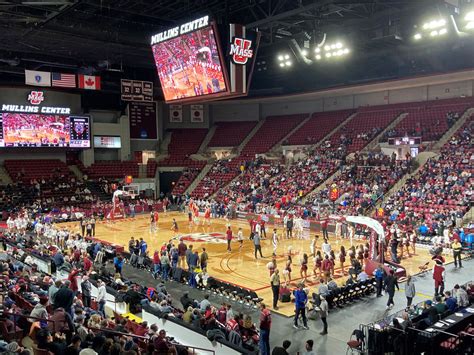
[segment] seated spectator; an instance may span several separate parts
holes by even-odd
[[[450,312],[454,312],[455,311],[457,307],[457,303],[456,298],[452,297],[451,293],[450,291],[446,291],[445,294],[445,303],[447,307]]]

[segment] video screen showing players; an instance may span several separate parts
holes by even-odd
[[[86,148],[90,147],[89,117],[84,117],[56,115],[19,113],[0,113],[0,147],[67,147]]]
[[[156,44],[152,47],[154,58],[166,102],[168,101],[221,93],[227,91],[225,80],[215,36],[212,26],[208,26],[194,32],[188,33],[167,41]]]

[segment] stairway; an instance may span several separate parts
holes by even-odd
[[[293,129],[287,134],[278,142],[270,149],[270,152],[279,150],[280,147],[281,149],[281,145],[292,135],[297,131],[305,124],[310,120],[312,116],[310,115],[307,117],[302,121]]]
[[[202,142],[199,148],[198,153],[198,154],[203,153],[206,151],[207,146],[212,138],[217,128],[217,126],[215,125],[211,127],[207,134],[205,138]]]
[[[328,184],[333,183],[331,182],[341,174],[341,171],[338,169],[335,173],[330,176],[323,182],[314,189],[307,194],[302,198],[302,202],[304,205],[311,196],[325,188]]]
[[[77,165],[69,165],[68,167],[69,169],[74,175],[78,180],[83,180],[83,174],[80,170]]]
[[[379,142],[379,141],[385,134],[385,133],[394,128],[398,125],[398,123],[402,121],[404,118],[408,116],[408,113],[402,113],[397,117],[383,130],[370,142],[360,151],[363,153],[368,152],[372,149],[376,147]]]
[[[9,175],[3,166],[0,166],[0,185],[5,185],[10,184],[13,182]]]
[[[196,177],[193,181],[188,187],[185,191],[184,194],[189,194],[197,187],[201,180],[205,177],[212,167],[213,165],[213,163],[208,163],[210,164],[206,164],[205,166]]]
[[[336,127],[332,130],[324,137],[318,142],[314,145],[312,146],[315,148],[319,147],[320,145],[326,141],[335,133],[342,127],[351,121],[357,114],[357,112],[354,113],[348,117]]]
[[[239,156],[241,152],[246,145],[250,140],[258,131],[265,121],[265,119],[262,120],[257,123],[257,124],[250,132],[247,136],[241,143],[237,148],[237,156]]]
[[[428,160],[437,156],[436,152],[426,151],[426,152],[422,152],[413,160],[419,164],[417,169],[411,173],[407,174],[394,185],[388,192],[383,195],[383,199],[379,200],[374,208],[380,208],[384,200],[388,198],[398,191],[405,183],[408,179],[416,175],[424,166]]]
[[[433,145],[432,150],[437,151],[446,143],[450,140],[452,136],[456,133],[458,129],[462,127],[468,118],[474,114],[474,108],[471,108],[467,110],[466,111],[446,133]]]

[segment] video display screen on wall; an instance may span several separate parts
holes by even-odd
[[[19,113],[10,113],[4,112],[0,114],[0,147],[54,147],[77,148],[90,148],[90,126],[89,117],[84,116]]]
[[[213,26],[209,25],[193,32],[183,34],[175,38],[154,44],[152,47],[154,58],[166,102],[176,100],[221,94],[228,91],[224,73],[223,62],[220,53]]]

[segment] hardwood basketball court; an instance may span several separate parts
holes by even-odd
[[[227,252],[225,233],[227,221],[223,219],[213,219],[210,226],[189,227],[187,214],[176,212],[168,212],[160,214],[157,232],[151,233],[150,228],[149,215],[140,215],[134,218],[129,218],[112,222],[99,222],[96,226],[96,238],[124,246],[128,251],[128,242],[132,236],[136,239],[143,238],[147,243],[150,256],[157,249],[174,237],[174,233],[171,229],[173,217],[178,223],[180,237],[184,237],[188,246],[192,244],[194,249],[198,248],[199,254],[204,246],[209,255],[208,270],[209,276],[253,290],[262,298],[267,305],[272,306],[272,294],[269,282],[269,272],[267,265],[272,259],[273,247],[270,240],[273,226],[267,225],[267,240],[262,240],[262,251],[264,258],[255,260],[253,243],[248,238],[250,234],[249,224],[245,221],[233,220],[229,222],[235,236],[240,226],[244,233],[243,249],[239,251],[239,243],[233,240],[231,253]],[[277,267],[282,271],[286,262],[288,253],[290,249],[293,257],[291,286],[295,287],[300,280],[300,258],[303,253],[310,254],[310,246],[309,233],[302,239],[280,239],[277,251]],[[432,259],[427,249],[417,248],[416,255],[409,257],[404,256],[402,263],[408,273],[413,275],[419,273],[419,267]],[[312,272],[313,262],[311,256],[309,260],[307,286],[311,287],[311,294],[318,286],[320,280],[315,280]],[[294,315],[294,303],[279,303],[278,313],[289,316]],[[330,235],[330,243],[336,255],[341,243],[347,248],[351,245],[348,240],[336,240],[335,236]],[[340,285],[346,281],[347,276],[342,277],[342,273],[336,261],[335,278]],[[70,228],[79,232],[79,222],[65,224]],[[451,253],[445,257],[447,262],[453,261]],[[350,265],[347,257],[346,266],[346,274]],[[354,241],[355,246],[359,244],[366,241]],[[278,234],[283,235],[283,230],[280,226]],[[320,237],[318,248],[322,242]],[[177,237],[175,244],[179,243]]]

